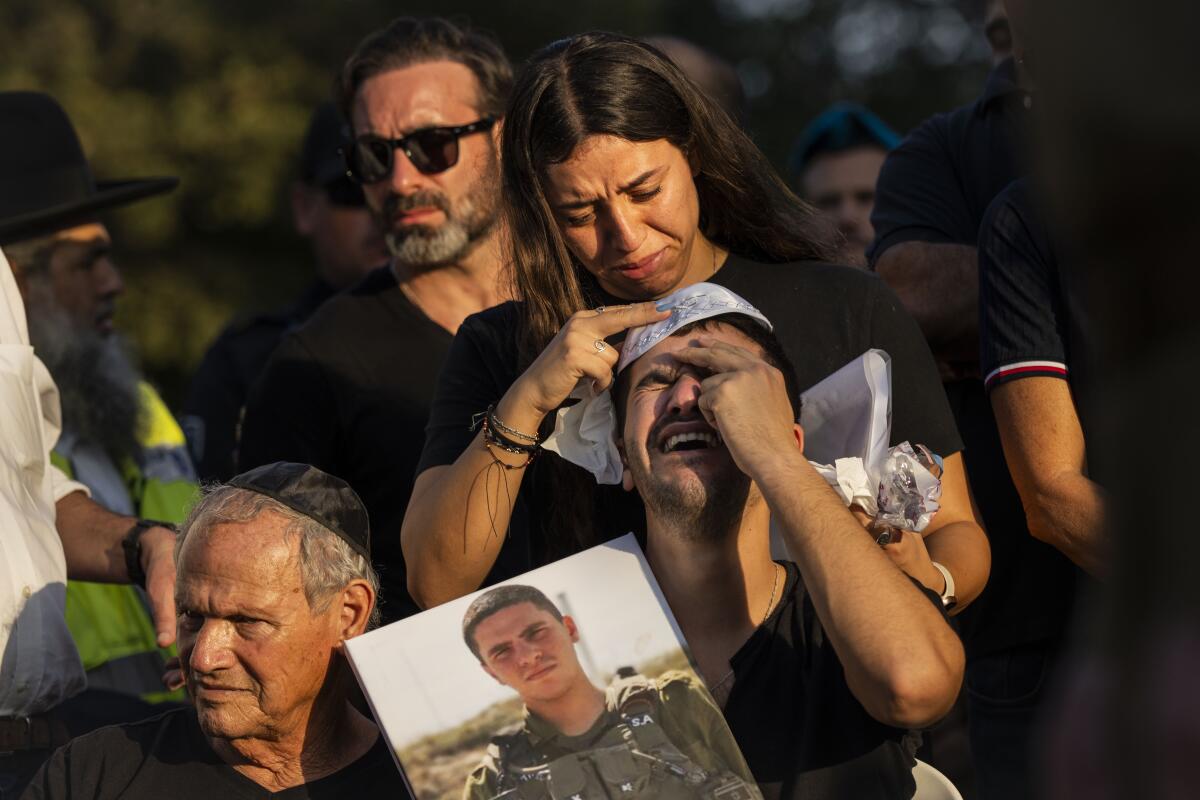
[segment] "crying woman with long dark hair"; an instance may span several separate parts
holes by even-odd
[[[973,513],[958,435],[928,348],[917,327],[885,284],[871,273],[827,263],[836,249],[836,232],[814,209],[793,195],[749,137],[666,57],[648,44],[615,34],[591,33],[556,42],[535,55],[517,79],[502,129],[502,201],[507,221],[514,295],[520,299],[468,318],[458,332],[440,380],[402,538],[411,594],[424,607],[443,602],[643,525],[640,499],[618,487],[598,486],[590,474],[550,454],[536,453],[536,442],[553,424],[555,412],[583,380],[602,390],[612,382],[618,347],[606,346],[629,328],[664,319],[654,301],[699,281],[721,284],[746,299],[770,319],[805,389],[873,347],[887,351],[893,363],[892,440],[922,443],[945,458],[941,509],[923,536],[930,557],[953,573],[960,609],[981,592],[988,572],[987,543]],[[936,593],[944,590],[944,577],[926,564],[900,566]]]

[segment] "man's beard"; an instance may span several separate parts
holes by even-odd
[[[61,400],[64,427],[85,440],[99,445],[115,461],[135,454],[139,448],[140,418],[139,373],[122,339],[115,334],[104,336],[91,328],[76,325],[65,311],[53,304],[39,305],[29,313],[29,336],[37,356],[43,361],[57,384]]]
[[[635,485],[648,512],[682,537],[694,541],[719,541],[736,532],[747,505],[750,494],[751,479],[734,464],[722,474],[711,476],[705,481],[692,474],[682,481],[672,480],[656,472],[649,462],[651,442],[658,441],[657,433],[652,431],[644,451],[628,458],[628,465]]]
[[[424,190],[405,196],[391,194],[385,200],[379,215],[388,249],[398,263],[411,268],[420,269],[446,265],[460,261],[490,232],[496,223],[498,186],[494,165],[489,165],[480,177],[455,204],[443,192]],[[421,207],[433,207],[442,211],[446,219],[440,226],[410,225],[396,228],[392,221],[397,213]]]

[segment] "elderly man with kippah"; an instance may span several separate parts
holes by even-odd
[[[254,469],[207,493],[191,512],[177,537],[177,600],[182,673],[195,707],[172,711],[144,722],[106,728],[72,741],[53,755],[24,794],[28,798],[203,798],[407,797],[408,793],[375,724],[350,705],[348,690],[351,676],[342,655],[344,642],[377,624],[378,579],[371,565],[368,518],[362,502],[346,483],[311,466],[279,462]]]

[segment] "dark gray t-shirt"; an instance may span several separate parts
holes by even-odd
[[[267,363],[246,404],[239,454],[239,471],[278,461],[311,464],[348,482],[361,498],[370,516],[372,557],[381,579],[381,612],[386,622],[414,614],[418,609],[409,595],[399,534],[411,491],[437,376],[452,340],[451,334],[428,318],[406,298],[389,267],[373,271],[356,287],[328,301],[301,327],[285,335]]]
[[[273,793],[231,768],[214,753],[200,728],[193,708],[178,709],[138,723],[106,727],[75,739],[55,752],[27,788],[21,800],[67,800],[76,798],[138,800],[209,800],[216,797],[225,800],[308,800],[368,797],[411,798],[404,781],[392,760],[382,734],[369,752],[334,774],[300,786]]]

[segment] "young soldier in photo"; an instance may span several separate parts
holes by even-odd
[[[742,800],[761,797],[719,711],[703,687],[685,672],[668,672],[653,680],[640,676],[618,677],[605,689],[594,685],[581,666],[574,647],[580,636],[576,622],[563,614],[537,587],[507,584],[484,593],[472,602],[463,617],[463,638],[487,674],[516,691],[525,705],[525,719],[518,729],[494,737],[481,764],[473,771],[464,788],[463,800],[489,800],[496,797],[565,800],[589,797],[651,798],[716,798]]]

